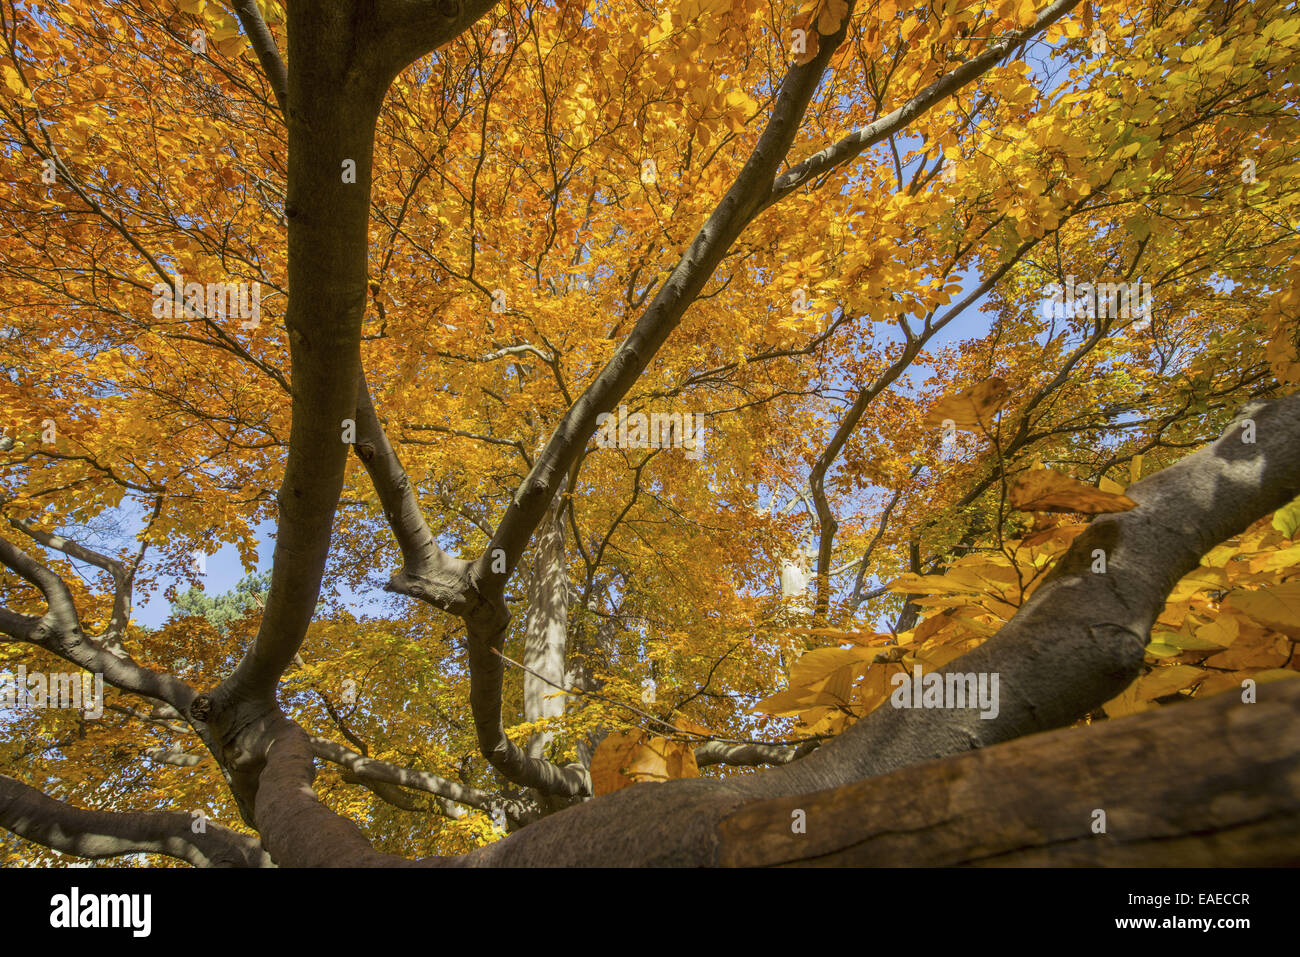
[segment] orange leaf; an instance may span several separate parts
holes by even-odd
[[[827,36],[834,34],[841,26],[848,13],[847,0],[825,0],[817,18],[817,29],[820,34]]]
[[[636,783],[699,776],[691,744],[638,733],[611,733],[601,742],[592,758],[590,769],[595,794],[599,795],[616,791]]]
[[[941,428],[946,421],[951,421],[955,428],[975,430],[989,423],[994,412],[1000,408],[1010,394],[1010,387],[1005,380],[995,377],[983,381],[968,389],[955,395],[946,397],[939,401],[926,417],[926,424]]]
[[[1110,513],[1130,510],[1138,504],[1126,496],[1092,487],[1064,474],[1048,469],[1035,469],[1020,474],[1012,482],[1009,491],[1010,504],[1015,508],[1024,511],[1080,512],[1090,514]]]

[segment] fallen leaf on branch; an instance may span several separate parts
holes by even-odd
[[[697,777],[698,772],[692,744],[635,732],[609,734],[601,742],[592,758],[590,769],[594,792],[597,796],[619,790],[637,783],[669,780],[674,778]]]
[[[1062,473],[1047,469],[1037,469],[1021,473],[1012,482],[1009,489],[1009,499],[1013,508],[1023,511],[1076,512],[1091,514],[1098,514],[1128,511],[1136,507],[1137,503],[1125,495],[1093,487]]]

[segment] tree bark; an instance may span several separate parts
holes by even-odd
[[[1290,680],[1258,686],[1259,703],[1245,705],[1234,691],[1125,718],[1041,734],[826,791],[748,805],[720,822],[716,863],[728,866],[818,865],[835,866],[1269,866],[1300,863],[1300,683]],[[806,833],[792,832],[796,812],[803,812]],[[1099,833],[1099,812],[1104,812],[1104,833]]]
[[[528,670],[523,675],[524,721],[531,722],[564,715],[566,700],[558,690],[564,683],[570,592],[565,549],[565,532],[562,514],[564,501],[561,488],[548,511],[537,536],[536,556],[528,590],[529,604],[525,630],[523,663]],[[525,751],[533,759],[543,758],[554,735],[550,731],[531,736]]]
[[[184,812],[105,812],[74,807],[56,800],[8,776],[0,775],[0,825],[21,837],[68,854],[92,860],[144,852],[160,854],[180,859],[196,866],[237,867],[271,867],[271,860],[256,838],[240,834],[216,824],[207,824],[197,833],[194,817]]]
[[[1244,704],[1235,691],[1119,719],[1037,735],[823,791],[768,800],[747,800],[738,790],[687,780],[639,785],[542,820],[513,837],[470,854],[464,863],[481,866],[550,866],[1005,865],[1210,866],[1300,864],[1300,680],[1260,685],[1257,704]],[[1097,809],[1105,812],[1106,833],[1093,833]],[[804,833],[795,832],[796,811],[803,811]]]

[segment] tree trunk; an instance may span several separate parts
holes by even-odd
[[[570,590],[565,552],[565,532],[563,520],[563,491],[561,487],[539,529],[535,562],[528,590],[529,605],[526,623],[523,663],[528,670],[523,676],[524,720],[529,722],[564,715],[566,701],[558,689],[564,685]],[[526,746],[526,753],[533,758],[543,758],[553,737],[551,732],[532,735]]]

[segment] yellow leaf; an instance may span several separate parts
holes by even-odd
[[[1153,633],[1153,639],[1145,646],[1144,650],[1147,655],[1158,658],[1163,658],[1172,657],[1180,654],[1180,649],[1176,646],[1162,640],[1156,640]],[[1170,632],[1162,632],[1161,635],[1166,636],[1174,634]]]
[[[754,705],[753,712],[775,716],[787,716],[799,714],[810,708],[815,696],[803,689],[787,689],[762,699]]]
[[[1072,544],[1073,540],[1088,527],[1083,524],[1072,524],[1068,525],[1050,527],[1033,533],[1021,540],[1021,545],[1026,548],[1048,545],[1064,548]]]
[[[1249,568],[1252,573],[1271,573],[1292,568],[1300,563],[1300,543],[1282,549],[1266,552],[1249,560]]]
[[[702,725],[684,718],[675,718],[672,723],[675,727],[684,732],[705,737],[712,737],[712,732]]]
[[[819,50],[819,34],[812,26],[810,20],[796,18],[793,25],[793,40],[794,64],[802,66],[812,61],[816,56]]]
[[[1288,538],[1294,538],[1300,527],[1300,497],[1274,512],[1271,525]]]
[[[855,691],[854,703],[863,715],[868,713],[887,700],[895,687],[891,680],[893,674],[898,673],[900,666],[886,664],[874,667],[868,672],[864,681]]]
[[[618,790],[633,783],[623,775],[622,771],[630,763],[633,754],[640,743],[641,735],[634,732],[629,733],[615,732],[608,735],[601,741],[592,757],[590,768],[594,792],[598,795]]]
[[[1189,618],[1184,623],[1183,628],[1177,631],[1153,631],[1151,637],[1152,641],[1148,648],[1154,645],[1170,646],[1175,654],[1190,651],[1221,651],[1225,646],[1213,640],[1209,637],[1202,637],[1201,630],[1191,632],[1191,622]],[[1157,654],[1158,658],[1166,655]]]
[[[977,584],[945,575],[921,575],[907,573],[893,580],[886,586],[888,590],[908,594],[930,595],[939,594],[977,594],[982,588]]]
[[[1291,654],[1292,638],[1248,624],[1230,648],[1205,659],[1204,664],[1211,668],[1229,670],[1275,668],[1286,664]]]
[[[20,94],[23,89],[23,85],[17,71],[12,67],[8,65],[4,65],[0,70],[3,75],[6,86],[15,94]]]
[[[1300,677],[1300,672],[1285,668],[1274,668],[1256,672],[1248,676],[1258,683],[1265,683],[1292,678]]]
[[[1177,583],[1167,599],[1167,604],[1173,604],[1184,600],[1201,591],[1208,590],[1225,590],[1228,586],[1227,574],[1222,568],[1209,566],[1199,566]]]
[[[1180,664],[1170,667],[1158,667],[1137,681],[1139,700],[1153,700],[1186,688],[1208,674],[1202,669],[1191,665]]]
[[[1104,704],[1103,709],[1109,718],[1115,718],[1151,709],[1152,705],[1139,699],[1138,694],[1137,682],[1133,682],[1119,695]]]
[[[1232,607],[1244,612],[1262,625],[1289,635],[1294,638],[1300,638],[1300,579],[1273,586],[1252,590],[1235,590],[1228,596],[1227,601]]]
[[[832,672],[845,666],[870,660],[872,654],[865,649],[820,648],[804,653],[790,667],[790,686],[809,686],[828,675]]]
[[[1143,454],[1138,454],[1133,456],[1130,462],[1130,485],[1135,483],[1140,479],[1142,472],[1142,467],[1144,456]]]
[[[1198,640],[1202,642],[1224,648],[1229,647],[1236,639],[1239,633],[1239,624],[1236,618],[1228,615],[1223,615],[1197,629],[1195,633]]]

